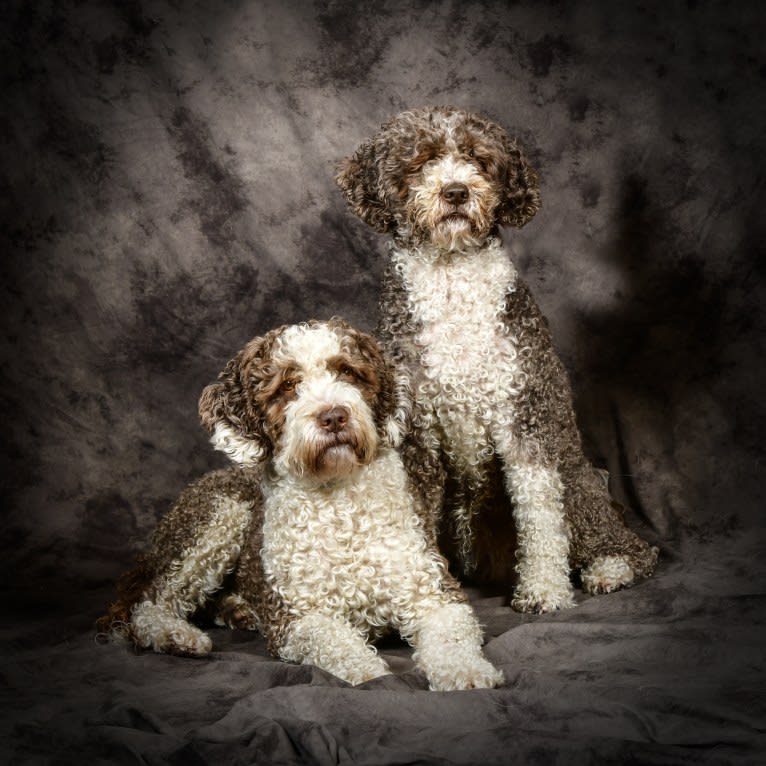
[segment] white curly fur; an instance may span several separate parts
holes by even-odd
[[[433,612],[451,603],[455,596],[443,592],[444,560],[427,545],[420,520],[414,511],[401,460],[396,452],[384,447],[372,463],[359,469],[349,478],[324,485],[290,474],[264,480],[265,511],[263,559],[267,579],[300,619],[292,625],[281,653],[284,659],[313,663],[354,684],[388,671],[366,641],[385,633],[390,627],[398,630],[428,657],[442,654],[446,648],[437,642],[429,648],[429,633],[421,630]],[[441,662],[438,672],[426,663],[419,663],[435,689],[496,685],[502,678],[481,655],[481,631],[468,606],[470,618],[456,624],[455,633],[467,651],[453,656],[454,663]]]
[[[386,418],[385,427],[387,445],[395,448],[400,446],[404,438],[411,415],[412,409],[412,394],[409,375],[400,371],[395,378],[395,389],[396,409],[393,414]]]
[[[197,655],[209,654],[213,643],[206,634],[186,620],[212,594],[219,589],[225,577],[234,567],[240,552],[246,526],[250,519],[251,505],[221,496],[215,500],[215,511],[206,528],[200,531],[196,544],[184,551],[171,565],[167,574],[152,596],[134,606],[131,618],[131,630],[133,638],[138,645],[161,652]]]
[[[376,427],[372,406],[352,377],[343,377],[329,361],[340,356],[343,349],[337,328],[317,323],[282,328],[265,368],[288,375],[293,396],[283,407],[283,423],[268,432],[278,434],[262,474],[263,516],[261,557],[265,588],[277,597],[287,615],[277,650],[284,660],[314,664],[355,685],[390,671],[369,641],[394,628],[416,647],[416,659],[434,689],[492,687],[502,682],[502,674],[483,657],[481,627],[446,571],[446,561],[430,543],[414,505],[401,457],[393,447],[401,441],[411,408],[409,377],[400,374],[394,381],[394,410]],[[228,563],[235,555],[242,537],[216,533],[218,526],[241,522],[232,509],[232,518],[214,518],[197,549],[185,551],[178,568],[154,601],[142,603],[134,611],[134,628],[145,646],[202,655],[210,650],[209,638],[183,620],[222,577],[220,562],[209,574],[209,582],[198,582],[208,549],[230,541],[232,553],[217,557]],[[212,442],[236,462],[247,464],[265,455],[228,424],[217,423]],[[323,414],[340,408],[345,414],[345,423],[337,433],[323,428]],[[247,605],[238,601],[228,605],[246,610]]]
[[[479,648],[481,640],[481,629],[470,607],[463,603],[450,603],[433,609],[421,619],[411,640],[417,648],[413,656],[414,660],[424,671],[429,679],[431,689],[444,691],[474,688],[490,688],[502,682],[502,674],[483,657]]]
[[[288,636],[280,651],[282,658],[288,661],[311,664],[324,669],[354,685],[360,684],[391,672],[388,665],[367,642],[365,633],[352,627],[342,616],[317,613],[308,613],[293,622]]]
[[[226,454],[233,462],[245,466],[255,466],[265,458],[265,452],[258,444],[239,435],[229,425],[219,422],[215,426],[210,440],[214,448]]]
[[[518,358],[520,350],[503,317],[507,294],[515,288],[516,272],[498,240],[491,240],[487,246],[466,256],[459,252],[449,253],[427,246],[409,250],[392,249],[392,261],[406,288],[409,310],[422,329],[415,340],[423,350],[421,376],[416,382],[415,395],[422,416],[433,420],[432,432],[438,426],[444,435],[441,446],[460,474],[480,485],[480,469],[494,453],[504,462],[507,490],[513,501],[519,541],[518,583],[514,607],[544,611],[575,605],[569,576],[568,541],[562,501],[562,486],[556,471],[540,462],[534,454],[511,438],[516,397],[526,384]],[[459,525],[464,539],[470,541],[470,521],[464,509],[457,509]]]
[[[367,641],[394,627],[428,657],[441,652],[441,646],[429,646],[430,634],[423,630],[431,615],[457,599],[444,588],[445,560],[429,545],[408,489],[407,478],[398,452],[378,442],[371,409],[354,385],[337,380],[323,361],[339,352],[334,334],[321,327],[286,337],[284,347],[291,364],[298,366],[300,381],[297,398],[286,407],[284,435],[277,447],[272,469],[263,476],[264,514],[262,559],[266,579],[294,617],[279,653],[284,659],[315,664],[354,684],[389,671]],[[453,638],[465,649],[433,671],[427,663],[422,666],[433,688],[495,686],[503,678],[481,655],[481,631],[469,607],[460,606],[468,615],[454,625]],[[368,459],[339,458],[329,472],[312,473],[302,461],[315,437],[316,417],[324,408],[340,406],[350,413],[348,428],[354,430]]]

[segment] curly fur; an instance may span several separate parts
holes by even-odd
[[[353,211],[368,224],[393,236],[390,259],[384,278],[378,336],[393,360],[412,374],[414,395],[413,429],[402,448],[407,469],[416,480],[444,550],[460,561],[464,570],[483,580],[517,578],[513,606],[524,611],[544,611],[573,605],[570,569],[583,570],[583,585],[589,592],[606,592],[652,574],[658,553],[626,527],[619,508],[583,453],[566,372],[555,353],[546,322],[501,245],[501,226],[522,227],[541,207],[536,174],[521,151],[500,126],[476,115],[447,106],[408,111],[387,122],[342,165],[337,181]],[[505,520],[514,515],[512,534]]]
[[[188,620],[205,612],[219,623],[234,627],[250,627],[255,620],[247,599],[238,595],[234,581],[242,546],[260,522],[262,507],[259,473],[254,469],[238,468],[211,472],[185,489],[169,512],[160,520],[148,550],[139,556],[135,567],[120,577],[117,584],[118,599],[97,623],[99,629],[113,637],[131,640],[138,646],[172,654],[199,656],[211,652],[210,638]],[[232,608],[238,598],[241,608]]]
[[[102,627],[127,636],[140,646],[160,651],[203,656],[212,650],[211,638],[189,620],[204,609],[220,624],[262,630],[272,653],[286,660],[316,664],[355,685],[389,671],[370,643],[387,630],[396,629],[416,647],[416,660],[434,689],[489,687],[501,683],[502,675],[481,655],[481,628],[437,548],[433,530],[422,519],[423,503],[413,491],[396,447],[406,428],[411,405],[408,383],[385,361],[375,341],[339,320],[282,327],[248,344],[200,396],[200,415],[216,446],[238,462],[240,467],[210,474],[189,488],[158,528],[150,552],[142,557],[136,570],[121,580],[120,600],[102,621]]]

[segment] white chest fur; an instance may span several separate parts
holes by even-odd
[[[407,290],[410,312],[420,328],[415,338],[420,354],[422,380],[419,386],[433,410],[446,437],[445,447],[466,470],[492,453],[491,425],[506,425],[513,417],[513,400],[524,383],[514,338],[510,335],[504,317],[506,297],[516,282],[516,271],[499,243],[468,254],[456,254],[448,258],[430,258],[424,254],[394,251],[392,257]]]
[[[265,507],[263,561],[266,575],[294,614],[320,613],[330,615],[342,615],[362,630],[397,624],[416,603],[419,589],[437,592],[443,574],[438,558],[427,548],[424,535],[407,490],[406,478],[398,452],[383,449],[378,458],[358,471],[353,478],[331,486],[317,487],[291,476],[264,483]]]

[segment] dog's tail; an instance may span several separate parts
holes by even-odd
[[[136,565],[119,577],[116,584],[117,594],[117,600],[109,605],[107,612],[96,620],[96,627],[101,638],[107,639],[131,639],[130,622],[133,607],[141,600],[152,582],[154,572],[144,557],[139,556]]]

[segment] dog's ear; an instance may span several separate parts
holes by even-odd
[[[537,175],[520,148],[515,142],[504,137],[506,160],[504,194],[503,199],[498,210],[498,221],[503,225],[521,228],[537,213],[541,206]]]
[[[398,448],[410,427],[412,404],[412,397],[409,377],[403,369],[398,369],[385,355],[379,344],[372,336],[355,329],[336,316],[329,321],[331,325],[340,328],[346,336],[353,339],[355,350],[374,373],[378,385],[377,401],[374,407],[374,415],[379,437],[384,444]]]
[[[252,396],[248,391],[243,369],[247,361],[263,340],[258,338],[249,343],[237,356],[230,360],[219,376],[219,380],[204,389],[199,400],[199,413],[202,424],[211,435],[211,442],[215,448],[225,453],[233,462],[247,466],[257,465],[270,454],[270,444],[265,434],[262,417]]]
[[[339,163],[336,181],[353,212],[366,223],[380,233],[387,233],[395,228],[395,220],[386,202],[381,176],[385,160],[383,153],[383,143],[379,137],[374,137],[360,146],[353,156],[344,160]]]

